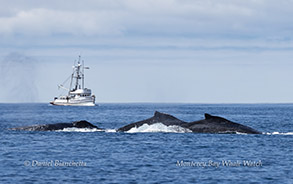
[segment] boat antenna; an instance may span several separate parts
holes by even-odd
[[[68,97],[70,94],[71,89],[72,91],[72,85],[75,71],[76,60],[74,60],[74,65],[72,66],[73,70],[71,76],[70,86],[68,92]]]
[[[84,60],[82,60],[82,89],[84,89]]]
[[[79,57],[76,69],[76,79],[75,90],[79,89],[80,87],[79,83],[79,79],[81,79],[80,74],[80,68],[81,64],[80,66],[80,60],[81,56],[79,56]]]

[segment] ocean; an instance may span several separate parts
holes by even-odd
[[[69,107],[53,106],[42,103],[33,103],[31,104],[0,104],[0,183],[124,183],[244,183],[293,183],[293,104],[154,104],[150,103],[118,104],[100,104],[94,107]],[[167,113],[187,122],[204,119],[204,113],[220,116],[263,132],[261,135],[235,134],[207,134],[183,133],[167,127],[157,126],[148,127],[127,132],[115,132],[118,128],[134,122],[152,117],[155,111]],[[19,131],[9,130],[9,128],[39,124],[46,124],[77,121],[78,120],[86,120],[106,131],[83,129],[69,129],[43,132],[35,131]]]

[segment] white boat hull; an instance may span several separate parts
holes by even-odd
[[[58,106],[95,106],[95,104],[91,102],[92,103],[77,103],[79,104],[75,103],[57,103],[53,101],[54,102],[50,102],[50,104]]]
[[[56,99],[53,101],[49,103],[53,105],[64,106],[95,106],[95,100],[92,96],[91,98],[75,99],[63,100],[65,99]]]

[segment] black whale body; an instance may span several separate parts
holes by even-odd
[[[167,126],[174,125],[182,126],[183,124],[187,124],[187,122],[182,121],[171,115],[158,112],[159,111],[156,111],[153,117],[150,118],[145,120],[140,121],[133,123],[130,124],[125,126],[118,129],[119,132],[122,132],[127,131],[134,127],[139,127],[145,124],[151,125],[157,123],[162,123]]]
[[[246,126],[233,122],[221,117],[209,115],[210,114],[205,114],[205,119],[188,123],[178,119],[175,117],[171,115],[162,113],[156,111],[153,117],[152,117],[148,119],[133,123],[125,126],[118,129],[119,132],[124,132],[129,130],[134,127],[139,127],[145,124],[151,125],[157,123],[161,123],[167,126],[174,125],[180,126],[189,130],[195,133],[237,133],[235,132],[250,134],[260,134],[262,133],[258,131]]]
[[[94,129],[92,128],[101,129],[96,126],[84,120],[80,121],[76,121],[71,123],[58,123],[54,124],[36,125],[28,126],[13,128],[10,130],[19,130],[36,131],[48,131],[61,130],[65,128],[85,128]]]
[[[211,115],[206,113],[205,115],[205,119],[203,120],[195,121],[182,126],[185,127],[191,130],[196,133],[234,133],[239,132],[237,133],[256,134],[260,134],[262,133],[256,130],[255,130],[250,127],[246,126],[233,122],[221,117]]]
[[[174,126],[174,125],[182,127],[195,133],[237,133],[235,132],[250,134],[262,134],[258,131],[246,126],[233,122],[221,117],[209,115],[210,114],[205,114],[205,119],[188,123],[181,120],[171,115],[163,113],[156,111],[153,117],[127,125],[118,129],[118,132],[124,132],[128,131],[132,128],[141,126],[144,124],[153,125],[151,124],[161,123],[167,126]],[[25,126],[23,127],[11,128],[11,130],[17,130],[38,131],[46,131],[61,130],[65,128],[87,128],[91,129],[96,128],[94,129],[104,130],[86,121],[82,120],[83,121],[77,121],[70,123],[62,123],[39,125]]]

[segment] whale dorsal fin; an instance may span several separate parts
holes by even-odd
[[[213,118],[213,116],[207,113],[205,113],[205,119],[209,119]]]
[[[155,110],[154,117],[154,118],[159,119],[178,119],[173,116],[168,114],[167,114],[156,111]]]
[[[154,117],[158,117],[167,116],[167,114],[162,113],[158,111],[155,111],[154,116]]]
[[[164,114],[163,113],[156,111],[155,110],[154,116],[159,116],[160,114]]]

